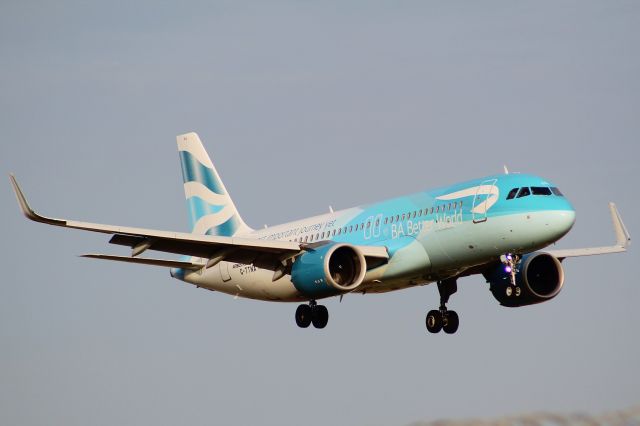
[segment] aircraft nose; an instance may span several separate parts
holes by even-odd
[[[568,206],[566,209],[554,211],[553,213],[553,217],[548,220],[549,237],[554,240],[560,239],[570,231],[574,224],[576,219],[576,212],[572,207]]]
[[[576,218],[576,214],[575,210],[571,209],[570,210],[560,211],[556,219],[556,224],[557,230],[564,234],[568,233],[575,223]]]

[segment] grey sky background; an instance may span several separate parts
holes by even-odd
[[[640,126],[640,3],[634,1],[464,2],[101,2],[41,2],[5,1],[0,4],[0,171],[16,173],[31,203],[47,215],[90,221],[184,231],[188,225],[174,135],[197,130],[246,221],[256,228],[336,209],[500,172],[504,163],[514,172],[536,173],[556,182],[578,211],[576,227],[557,247],[609,244],[614,240],[606,202],[615,200],[633,237],[638,235],[638,147]],[[450,303],[462,320],[456,336],[427,335],[423,316],[439,302],[435,285],[379,296],[351,296],[327,301],[331,319],[325,331],[297,329],[292,318],[296,305],[240,300],[195,288],[170,278],[166,269],[86,260],[75,256],[87,252],[126,253],[125,249],[107,245],[108,237],[30,223],[21,217],[7,179],[0,189],[2,279],[0,283],[0,423],[27,425],[213,425],[403,425],[418,420],[499,415],[542,410],[599,412],[640,402],[638,246],[626,254],[565,261],[566,283],[560,295],[549,303],[517,309],[500,308],[481,277],[464,278]]]

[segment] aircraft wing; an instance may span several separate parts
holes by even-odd
[[[132,248],[131,257],[127,257],[95,254],[83,255],[85,257],[169,267],[183,267],[189,269],[198,269],[204,266],[211,267],[223,260],[231,262],[250,263],[262,268],[273,270],[280,268],[290,259],[309,250],[313,250],[312,246],[291,242],[193,234],[100,224],[45,217],[35,212],[28,203],[14,176],[10,174],[10,179],[22,212],[28,219],[50,225],[102,233],[113,235],[109,243],[126,246]],[[201,258],[201,263],[169,261],[157,259],[143,259],[135,257],[147,250],[158,251]],[[388,254],[385,247],[375,246],[359,246],[368,261],[388,259]]]
[[[569,257],[576,257],[596,255],[622,252],[626,251],[631,241],[630,236],[614,203],[610,202],[609,207],[613,224],[616,240],[616,244],[612,246],[585,248],[558,250],[554,250],[544,251],[562,260]]]

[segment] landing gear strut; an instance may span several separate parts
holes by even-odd
[[[437,333],[442,330],[448,334],[452,334],[457,331],[459,324],[459,318],[456,312],[447,309],[446,304],[448,301],[450,296],[457,291],[457,282],[455,278],[437,282],[438,288],[440,295],[440,306],[438,310],[430,310],[426,317],[426,326],[428,331],[432,333]]]
[[[320,329],[324,328],[328,322],[329,316],[327,308],[323,305],[318,305],[315,300],[311,300],[308,305],[304,304],[299,305],[296,311],[295,316],[296,324],[302,328],[308,328],[312,323],[314,327]]]
[[[505,290],[505,294],[510,298],[513,294],[517,297],[521,295],[521,288],[517,284],[516,280],[517,268],[516,270],[517,265],[520,260],[520,256],[510,253],[501,256],[500,259],[504,266],[505,272],[509,274],[510,283]]]

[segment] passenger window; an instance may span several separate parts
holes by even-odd
[[[403,214],[402,217],[402,221],[406,220],[405,219],[405,214]]]
[[[366,224],[366,226],[368,229],[369,227],[370,229],[371,223],[369,220]]]
[[[380,223],[380,219],[377,219],[375,223],[375,226],[378,226]]]
[[[454,202],[453,205],[454,211],[457,207],[457,202]]]
[[[388,222],[388,219],[390,218],[386,217],[384,222],[385,226]]]
[[[450,202],[448,205],[448,209],[450,212],[452,205]]]
[[[543,195],[547,196],[551,195],[551,190],[547,187],[531,187],[532,194],[535,195]]]
[[[418,212],[418,217],[422,216],[422,210],[421,208]]]
[[[364,229],[364,225],[366,224],[362,223],[360,225],[360,229],[363,230]]]
[[[317,233],[315,237],[316,240],[320,239],[319,238],[319,234]]]
[[[431,212],[429,213],[433,214],[434,212],[434,207],[431,207]]]
[[[349,228],[349,232],[352,232],[353,230],[353,226],[352,224]]]
[[[556,196],[560,196],[562,197],[563,195],[560,190],[556,187],[552,187],[551,190]]]
[[[400,216],[398,215],[397,214],[395,218],[396,222],[399,221]]]
[[[412,218],[415,218],[417,213],[415,210],[412,215]]]
[[[517,193],[518,193],[519,188],[513,188],[508,194],[506,199],[509,200],[515,198]]]
[[[517,196],[517,198],[525,197],[530,195],[530,190],[528,187],[525,187],[521,188]]]

